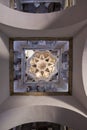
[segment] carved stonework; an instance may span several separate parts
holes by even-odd
[[[51,52],[47,51],[36,51],[34,55],[30,58],[28,58],[26,68],[26,73],[31,76],[37,81],[43,80],[48,81],[49,81],[54,74],[57,73],[58,69],[57,71],[57,66],[58,58],[57,60],[56,56],[54,56]]]

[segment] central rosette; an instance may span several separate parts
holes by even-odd
[[[44,70],[46,67],[46,62],[41,61],[43,62],[38,63],[38,68],[41,68],[39,69]]]
[[[49,51],[36,51],[32,57],[30,58],[28,58],[26,68],[26,73],[31,76],[31,77],[35,79],[35,81],[43,80],[48,81],[50,80],[53,75],[57,72],[57,60],[56,56],[55,56]]]

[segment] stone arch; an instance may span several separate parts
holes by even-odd
[[[85,117],[78,113],[68,109],[54,106],[33,106],[29,107],[29,106],[27,107],[22,107],[11,109],[7,111],[6,111],[0,115],[1,119],[0,122],[0,126],[1,130],[5,130],[10,129],[16,126],[27,123],[34,122],[50,122],[59,124],[68,126],[74,129],[75,130],[79,130],[77,129],[81,130],[86,128],[87,122],[86,117]],[[9,116],[9,121],[8,119]]]

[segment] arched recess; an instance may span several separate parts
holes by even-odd
[[[48,122],[57,123],[59,124],[68,126],[74,129],[74,130],[78,130],[87,129],[87,118],[78,113],[68,109],[54,106],[33,106],[29,107],[22,107],[9,110],[4,112],[5,113],[0,114],[1,119],[0,122],[0,129],[3,130],[11,129],[12,128],[19,125],[32,122]]]
[[[87,39],[84,46],[83,56],[82,61],[82,72],[83,80],[84,88],[86,96],[87,96]]]
[[[86,10],[86,2],[80,5],[79,4],[70,8],[68,8],[65,10],[57,12],[42,14],[38,14],[26,13],[14,10],[9,8],[5,6],[0,3],[0,18],[1,16],[0,23],[2,24],[13,27],[22,29],[35,30],[44,30],[53,29],[62,28],[74,25],[75,24],[77,24],[85,20],[87,20],[87,15],[85,14]],[[81,14],[83,15],[80,15]]]

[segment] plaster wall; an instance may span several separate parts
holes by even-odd
[[[86,123],[87,121],[85,117],[73,111],[69,110],[68,110],[64,108],[53,106],[32,106],[30,107],[24,107],[8,110],[8,111],[1,114],[0,115],[1,119],[0,122],[0,126],[1,130],[6,130],[11,128],[25,123],[34,122],[50,122],[57,123],[59,124],[68,126],[74,129],[75,130],[80,130],[87,129],[87,125]]]
[[[87,83],[86,79],[87,75],[86,77],[87,67],[86,68],[87,64],[87,59],[85,59],[85,57],[87,58],[87,54],[83,54],[87,51],[86,48],[85,48],[87,44],[87,26],[84,27],[84,28],[79,31],[76,35],[73,40],[73,49],[74,47],[73,52],[73,95],[80,101],[82,105],[84,105],[87,110],[87,102],[86,104],[87,100],[86,92],[87,90]]]
[[[9,44],[8,38],[5,34],[0,31],[0,105],[9,95],[9,74],[8,76],[9,70],[9,47],[8,44],[9,46],[8,42]]]
[[[4,5],[9,7],[9,1],[11,0],[0,0],[0,3]]]
[[[0,18],[0,23],[13,27],[30,30],[38,30],[55,29],[60,28],[67,27],[71,25],[73,25],[83,21],[87,19],[87,15],[85,14],[87,7],[86,8],[87,1],[85,0],[84,0],[83,4],[77,4],[77,5],[70,8],[68,8],[62,11],[50,13],[40,14],[26,13],[14,10],[7,7],[1,4],[0,5],[0,14],[1,20]]]
[[[86,39],[85,44],[82,58],[82,71],[83,83],[86,96],[87,96],[87,41]]]

